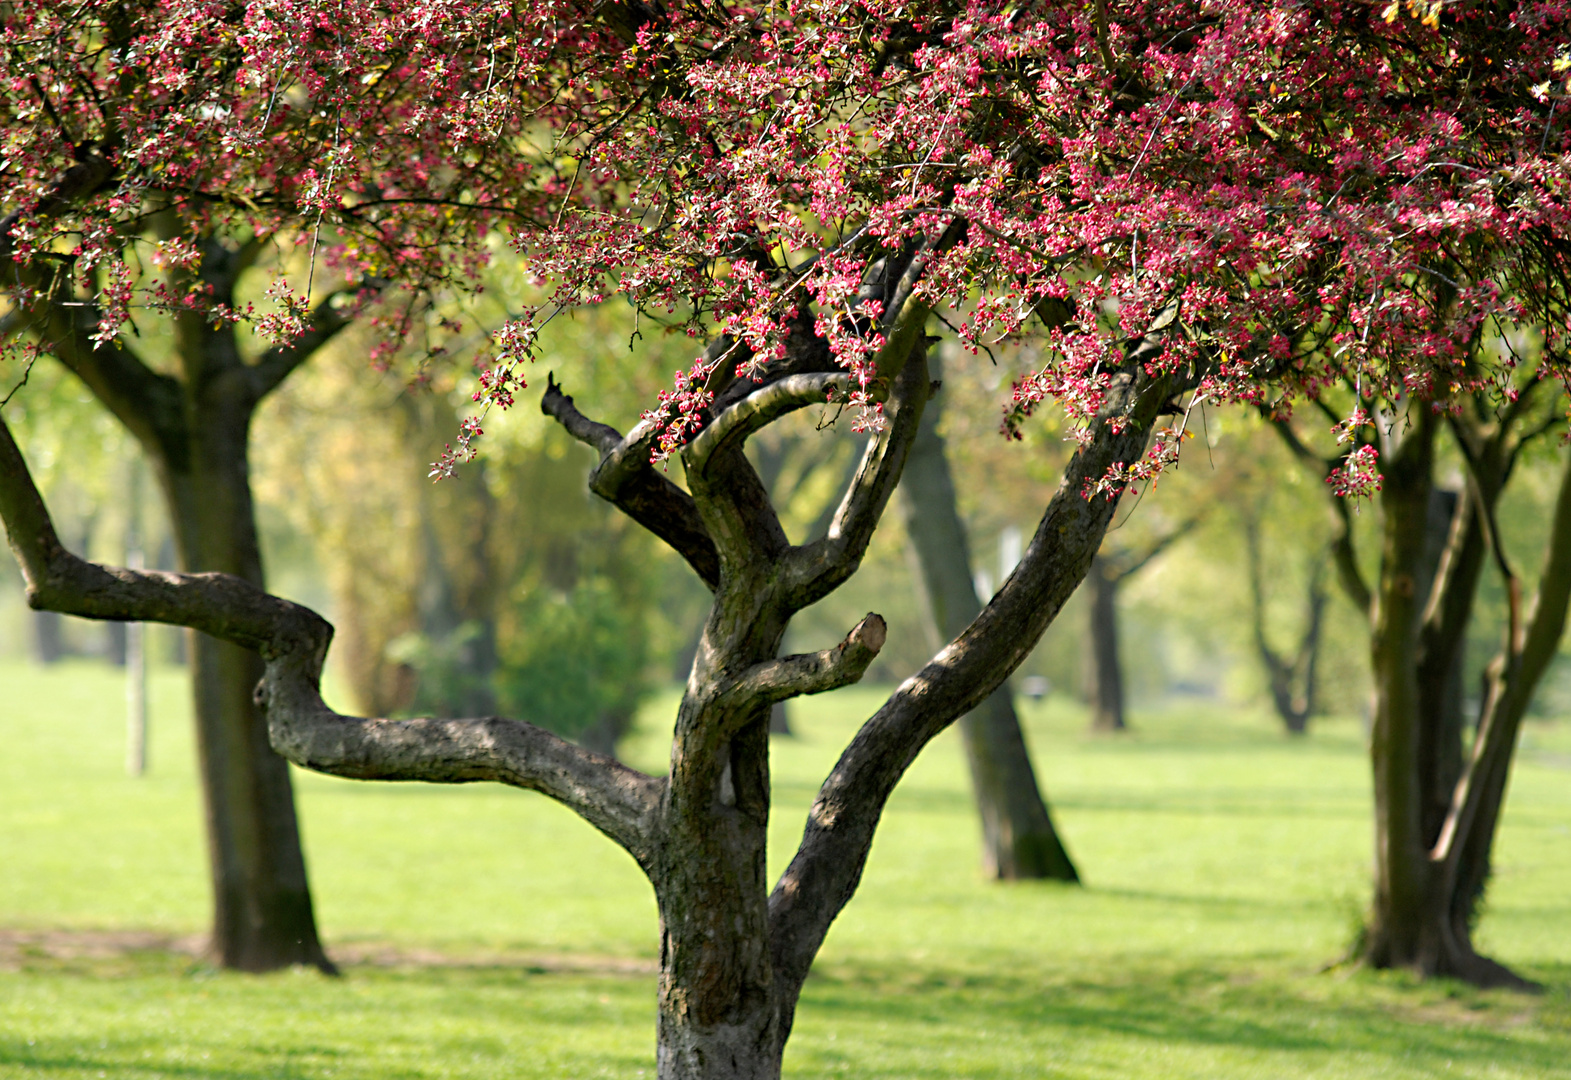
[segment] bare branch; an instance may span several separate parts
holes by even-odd
[[[185,423],[180,386],[176,379],[154,371],[118,337],[101,343],[94,340],[99,314],[96,304],[65,304],[68,274],[49,281],[36,266],[17,271],[26,274],[40,294],[35,301],[18,310],[23,312],[20,328],[36,336],[41,351],[50,354],[83,381],[90,391],[145,445],[171,450],[184,440]]]
[[[1326,489],[1332,510],[1338,521],[1338,532],[1331,545],[1331,551],[1341,588],[1351,603],[1366,615],[1372,610],[1373,594],[1359,565],[1353,534],[1353,523],[1346,499]],[[1337,467],[1340,459],[1323,457],[1302,442],[1289,421],[1268,418],[1289,450],[1303,462],[1313,468],[1322,481]]]
[[[590,420],[577,410],[572,399],[548,375],[548,385],[541,404],[542,411],[562,425],[569,434],[600,452],[600,462],[590,476],[590,489],[614,505],[677,551],[712,591],[719,584],[719,554],[692,497],[650,465],[649,448],[654,435],[652,424],[641,424],[625,439],[613,427]]]
[[[712,456],[723,448],[740,445],[752,434],[788,413],[811,405],[824,403],[832,391],[849,392],[850,375],[843,373],[821,373],[792,375],[764,385],[724,411],[691,442],[682,455],[689,475],[702,471]]]
[[[554,383],[554,373],[548,373],[548,385],[542,400],[542,412],[556,420],[574,438],[595,449],[601,456],[601,464],[624,442],[622,435],[611,426],[590,420],[577,410],[573,398],[562,392],[559,384]]]
[[[879,355],[878,372],[891,380],[888,399],[885,404],[886,430],[869,441],[858,468],[830,522],[827,535],[792,550],[789,572],[799,608],[821,598],[851,575],[858,566],[885,507],[894,490],[919,427],[922,410],[931,391],[926,358],[925,322],[932,309],[920,299],[906,304],[900,320]]]
[[[573,809],[649,867],[653,856],[654,824],[664,783],[525,722],[500,718],[396,721],[343,716],[326,707],[319,694],[320,673],[333,632],[331,625],[310,609],[270,595],[238,577],[219,573],[185,574],[106,567],[80,559],[63,548],[8,427],[0,419],[0,516],[25,578],[32,607],[99,619],[158,622],[187,626],[262,653],[267,672],[257,692],[275,749],[302,766],[339,776],[451,783],[491,780],[544,793]]]
[[[1169,547],[1197,527],[1204,518],[1205,510],[1198,512],[1158,540],[1126,566],[1119,568],[1111,580],[1116,584],[1134,575],[1159,556]]]

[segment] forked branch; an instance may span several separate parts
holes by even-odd
[[[799,850],[770,897],[771,939],[777,979],[790,988],[799,987],[831,923],[856,888],[881,812],[897,781],[928,741],[995,691],[1026,656],[1086,574],[1116,508],[1117,499],[1084,497],[1084,491],[1115,467],[1139,460],[1158,412],[1180,388],[1170,376],[1152,378],[1137,360],[1114,379],[1094,436],[1076,454],[1018,566],[975,620],[917,673],[900,686],[879,711],[865,723],[825,781],[812,808]],[[1116,429],[1106,421],[1115,414],[1124,422]]]
[[[879,355],[878,372],[891,380],[885,405],[886,429],[870,440],[859,464],[831,520],[826,535],[792,550],[789,571],[798,609],[824,596],[854,573],[901,476],[930,391],[924,326],[932,309],[919,298],[906,302],[900,318]]]

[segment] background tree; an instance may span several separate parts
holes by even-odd
[[[1529,445],[1561,422],[1558,398],[1545,383],[1532,380],[1501,399],[1482,392],[1465,397],[1444,420],[1422,405],[1398,403],[1353,430],[1341,455],[1318,458],[1285,422],[1278,429],[1301,457],[1331,477],[1360,459],[1380,469],[1381,546],[1378,584],[1366,584],[1349,527],[1337,539],[1344,591],[1369,614],[1375,689],[1374,765],[1378,840],[1374,905],[1359,953],[1376,967],[1401,966],[1488,984],[1522,985],[1517,975],[1474,951],[1472,941],[1520,722],[1563,634],[1571,585],[1571,468],[1566,468],[1546,540],[1537,596],[1527,608],[1499,526],[1499,500]],[[1469,748],[1465,746],[1465,647],[1482,577],[1493,560],[1509,595],[1503,647],[1482,673],[1484,687]],[[1467,488],[1459,497],[1436,486],[1442,432],[1448,431],[1466,470]],[[1479,351],[1509,345],[1485,338]]]
[[[1077,882],[1079,875],[1058,835],[1035,774],[1008,683],[995,690],[982,707],[960,719],[960,727],[983,833],[983,862],[988,873],[1000,879],[1045,878]],[[938,433],[941,400],[936,396],[928,404],[901,480],[901,507],[908,540],[915,554],[931,647],[935,649],[964,630],[984,607],[977,593],[965,528],[960,517],[943,437]]]
[[[1201,518],[1195,516],[1165,531],[1142,549],[1129,551],[1122,541],[1117,544],[1105,543],[1093,561],[1086,580],[1090,595],[1089,626],[1086,638],[1086,689],[1092,708],[1091,730],[1102,732],[1126,731],[1124,674],[1118,634],[1117,593],[1123,583],[1148,565],[1198,524]]]
[[[456,253],[445,241],[494,214],[488,182],[518,176],[517,162],[500,153],[469,163],[461,178],[439,168],[456,132],[411,122],[409,108],[454,86],[423,59],[441,56],[452,22],[428,11],[419,41],[401,51],[410,77],[360,67],[343,37],[373,28],[284,3],[189,11],[179,4],[144,1],[83,9],[65,2],[7,6],[1,72],[11,90],[3,100],[9,163],[0,182],[0,258],[15,269],[8,282],[10,353],[27,366],[42,352],[69,367],[138,441],[158,475],[183,569],[229,573],[262,585],[263,572],[249,481],[249,432],[258,404],[349,322],[372,294],[396,279],[410,289],[402,317],[376,319],[396,333],[423,293],[484,256],[475,245]],[[270,748],[251,693],[263,669],[256,655],[198,635],[192,639],[193,688],[214,900],[213,953],[222,966],[259,971],[299,962],[332,969],[318,942],[286,764]],[[357,85],[357,109],[322,112],[308,106],[347,80]],[[276,280],[260,314],[241,280],[262,263]],[[293,291],[282,278],[295,245],[305,287]],[[351,206],[337,196],[341,185],[356,192]],[[276,343],[252,343],[250,327]]]
[[[1252,628],[1256,651],[1267,675],[1272,705],[1290,735],[1304,735],[1317,708],[1317,677],[1327,596],[1323,582],[1324,560],[1316,560],[1308,584],[1302,633],[1296,648],[1289,658],[1272,645],[1267,628],[1267,598],[1263,567],[1264,559],[1259,518],[1251,517],[1245,520],[1244,536],[1248,559],[1249,588]]]

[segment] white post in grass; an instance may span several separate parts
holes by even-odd
[[[127,715],[126,768],[129,775],[139,777],[145,774],[147,767],[147,666],[145,624],[131,621],[126,627],[126,693]],[[140,529],[141,464],[138,458],[131,463],[129,489],[130,504],[127,529],[126,552],[126,566],[134,570],[143,569],[145,560]]]

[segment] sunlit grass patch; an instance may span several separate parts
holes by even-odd
[[[1480,943],[1551,990],[1536,998],[1343,968],[1322,971],[1341,956],[1368,895],[1369,777],[1361,730],[1354,720],[1323,721],[1306,740],[1287,740],[1266,716],[1210,703],[1134,716],[1129,738],[1089,737],[1078,707],[1053,699],[1025,709],[1038,770],[1087,887],[985,881],[958,740],[946,733],[923,754],[890,803],[860,891],[832,930],[800,1006],[785,1068],[789,1077],[1564,1077],[1571,1078],[1571,791],[1571,725],[1531,722],[1511,791]],[[655,915],[652,893],[626,855],[569,813],[532,794],[482,784],[455,788],[357,783],[295,773],[318,912],[328,947],[348,962],[342,981],[298,971],[256,978],[215,972],[196,955],[208,907],[186,703],[178,671],[156,675],[152,773],[138,780],[123,775],[119,674],[79,661],[51,670],[0,664],[0,861],[0,929],[0,1076],[83,1078],[633,1077],[653,1070]],[[792,706],[796,738],[775,740],[771,865],[779,869],[792,851],[814,792],[857,722],[878,706],[877,690],[861,687]],[[673,697],[652,702],[626,752],[641,768],[663,769]]]

